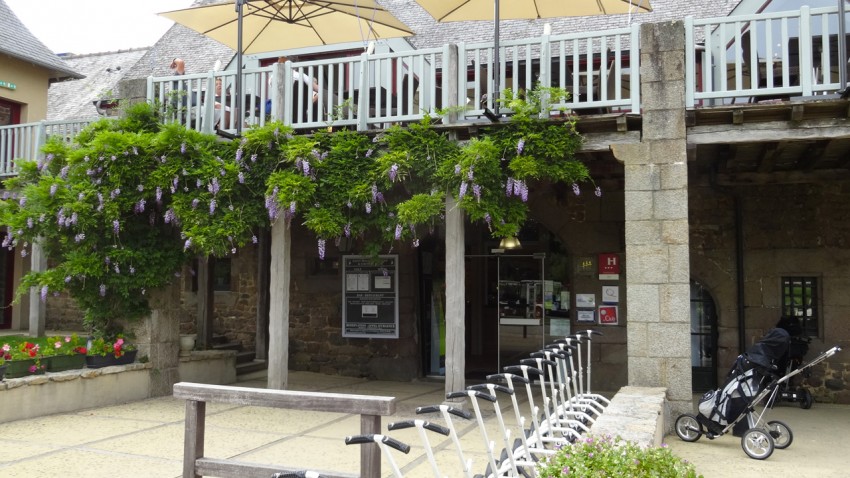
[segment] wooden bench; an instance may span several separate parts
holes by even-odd
[[[361,434],[380,434],[382,416],[393,415],[396,407],[395,397],[259,389],[253,388],[200,384],[180,382],[173,386],[174,397],[186,400],[183,472],[183,478],[197,478],[204,476],[243,478],[267,478],[278,472],[293,472],[298,470],[278,466],[210,458],[204,457],[205,412],[207,402],[289,409],[354,414],[360,414]],[[379,478],[381,474],[381,459],[380,450],[376,444],[361,445],[359,475],[321,471],[327,478],[351,478],[359,476],[365,478]]]

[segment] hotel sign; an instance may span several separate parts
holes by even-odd
[[[0,81],[0,88],[4,88],[12,90],[16,90],[17,88],[16,84],[14,83],[9,82],[1,80]]]

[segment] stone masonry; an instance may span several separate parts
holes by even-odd
[[[625,166],[625,243],[629,266],[627,270],[629,323],[627,335],[628,365],[628,385],[644,387],[665,387],[672,414],[692,410],[690,351],[688,197],[684,92],[684,27],[681,21],[659,24],[644,24],[641,28],[641,43],[640,68],[643,97],[643,137],[641,143],[613,147],[613,153]]]

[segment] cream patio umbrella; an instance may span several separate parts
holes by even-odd
[[[159,14],[232,48],[237,51],[236,95],[241,98],[242,53],[258,53],[286,49],[358,41],[365,43],[370,39],[388,38],[412,35],[411,29],[373,0],[237,0],[166,12]]]
[[[495,48],[494,60],[495,92],[500,92],[499,31],[499,19],[537,19],[574,16],[588,16],[647,12],[652,10],[649,0],[478,0],[415,0],[439,22],[486,20],[493,19]],[[498,114],[498,103],[495,103],[496,114]]]

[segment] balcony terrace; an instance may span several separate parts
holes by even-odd
[[[840,99],[839,68],[846,65],[838,60],[837,7],[815,8],[803,7],[795,11],[685,20],[685,58],[677,58],[685,72],[684,100],[688,122],[688,142],[696,158],[728,158],[720,173],[760,174],[787,165],[847,174],[850,142],[847,131],[834,121],[848,117],[847,99]],[[148,78],[146,99],[160,106],[164,118],[203,132],[231,134],[277,117],[301,132],[330,127],[365,130],[418,121],[426,114],[447,111],[441,122],[447,127],[467,129],[498,121],[492,77],[494,43],[458,44],[439,48],[285,63],[243,71],[241,99],[234,94],[236,75],[232,70],[202,74]],[[585,152],[607,156],[610,143],[640,141],[641,110],[648,106],[642,98],[639,24],[626,28],[578,34],[551,35],[501,43],[500,48],[500,84],[519,92],[536,85],[558,87],[571,93],[569,100],[551,107],[571,110],[580,116],[579,130],[586,134]],[[84,123],[40,123],[0,127],[0,176],[15,175],[13,158],[33,157],[50,134],[70,138]],[[309,84],[298,80],[303,74],[315,79],[319,88],[314,92]],[[511,114],[502,107],[498,116]],[[815,152],[818,160],[806,161]]]

